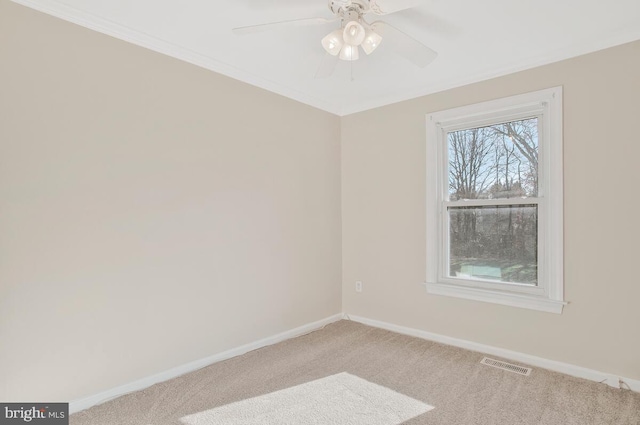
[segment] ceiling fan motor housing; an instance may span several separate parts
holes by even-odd
[[[329,0],[329,8],[335,15],[339,16],[344,20],[356,20],[366,13],[370,10],[370,4],[369,0]]]

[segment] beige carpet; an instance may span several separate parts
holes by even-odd
[[[434,409],[407,420],[404,424],[483,424],[515,425],[519,424],[578,425],[640,425],[640,394],[535,368],[530,376],[526,377],[479,364],[482,354],[398,334],[348,321],[340,321],[313,333],[246,354],[72,415],[70,425],[185,425],[184,418],[241,401],[280,391],[345,372],[434,407]]]
[[[207,410],[180,419],[186,425],[262,425],[301,424],[315,425],[334,424],[365,425],[398,425],[407,420],[420,415],[432,409],[433,407],[384,387],[347,373],[343,372],[334,375],[259,396]]]

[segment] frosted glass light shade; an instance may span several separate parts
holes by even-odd
[[[365,30],[363,26],[359,22],[355,21],[349,21],[344,28],[343,34],[343,38],[346,44],[355,46],[359,46],[364,41],[365,37]]]
[[[322,39],[322,45],[327,52],[332,55],[335,56],[339,54],[344,44],[343,38],[343,32],[341,29],[334,31],[329,34]]]
[[[340,53],[340,59],[348,61],[354,61],[359,59],[359,55],[358,46],[351,45],[349,44],[345,44],[341,50]]]
[[[365,37],[362,46],[363,49],[368,56],[370,54],[378,47],[382,40],[381,36],[370,29],[367,29]]]

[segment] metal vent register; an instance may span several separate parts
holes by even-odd
[[[532,370],[533,369],[529,368],[512,364],[497,360],[491,359],[486,357],[479,363],[489,366],[497,368],[522,375],[529,376]]]

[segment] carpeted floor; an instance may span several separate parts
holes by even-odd
[[[382,386],[370,382],[345,372],[337,374],[256,397],[218,407],[181,418],[184,425],[245,425],[290,424],[320,425],[331,424],[372,425],[398,425],[407,420],[413,418],[433,409],[433,407]]]
[[[528,377],[478,364],[485,355],[343,320],[327,326],[321,330],[234,358],[75,414],[70,417],[70,425],[184,425],[182,418],[232,403],[281,390],[344,372],[388,388],[434,407],[434,409],[408,420],[405,424],[453,425],[490,424],[513,425],[523,424],[568,425],[640,425],[640,394],[536,368]]]

